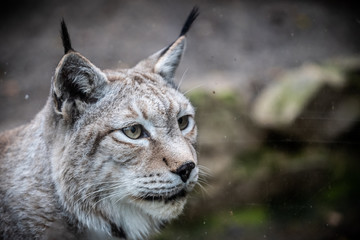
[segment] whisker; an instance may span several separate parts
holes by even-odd
[[[209,195],[208,190],[204,187],[202,183],[198,182],[197,186],[199,186],[201,191],[201,193],[206,194],[204,195]]]
[[[94,209],[98,203],[99,203],[107,199],[112,198],[117,196],[121,196],[121,198],[117,199],[116,202],[117,202],[125,198],[127,195],[123,193],[117,192],[113,192],[111,193],[106,196],[105,196],[99,200],[92,204],[92,209]]]
[[[183,93],[185,95],[190,92],[205,85],[204,83],[202,84],[200,84],[190,89]]]
[[[111,191],[110,193],[106,194],[100,199],[96,202],[92,204],[92,208],[94,209],[98,203],[112,197],[121,196],[121,198],[117,199],[115,203],[116,203],[121,200],[131,195],[129,193],[125,192],[121,191],[123,192],[116,191],[116,190],[121,188],[127,185],[132,183],[132,181],[128,180],[126,181],[121,183],[106,189],[106,190]]]
[[[199,171],[200,169],[200,174],[203,175],[210,176],[212,175],[211,170],[212,169],[206,168],[208,167],[202,165],[198,165]]]
[[[124,193],[126,194],[122,193],[121,192],[122,196],[115,201],[115,205],[116,204],[127,197],[131,196],[131,194],[129,193]],[[129,199],[131,199],[130,197]]]
[[[186,68],[181,78],[176,90],[179,91],[181,85],[185,75],[186,75],[186,74],[188,70],[188,68]]]
[[[208,172],[212,171],[207,167],[204,165],[199,164],[198,167],[206,171],[210,171]]]
[[[122,187],[127,185],[131,181],[124,181],[121,182],[117,181],[108,181],[110,182],[105,182],[98,184],[98,188],[99,187],[102,185],[112,183],[116,183],[116,184],[106,187],[105,186],[95,191],[90,192],[81,197],[77,200],[75,201],[75,205],[76,204],[81,201],[84,201],[89,198],[95,194],[104,192],[108,191],[115,190]],[[86,188],[82,188],[83,191]],[[92,186],[88,187],[91,188],[91,187]],[[80,194],[80,193],[81,192],[77,193]]]
[[[111,181],[101,182],[97,183],[98,187],[99,185],[108,184],[115,183],[119,183],[119,181],[117,181],[113,180],[115,181]],[[82,192],[81,191],[87,188],[89,188],[93,186],[88,187],[90,186],[85,186],[81,188],[77,191],[77,193],[74,194],[78,194],[78,192]]]
[[[119,183],[119,181],[115,181],[116,180],[112,181],[109,181],[97,183],[98,186],[106,184]],[[84,189],[94,187],[92,186],[85,186],[81,188],[74,194],[76,195],[80,194]]]
[[[199,175],[198,180],[199,181],[206,183],[208,183],[211,178],[211,176],[201,175]]]
[[[199,176],[198,181],[208,185],[208,180],[210,180],[213,176],[211,172],[207,167],[199,165]]]
[[[103,189],[99,189],[95,191],[90,192],[81,197],[75,201],[75,204],[79,203],[80,201],[84,201],[94,195],[98,193],[105,192],[103,191],[107,191],[110,189],[106,188],[101,188]]]

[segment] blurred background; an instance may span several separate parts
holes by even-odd
[[[168,45],[177,37],[184,21],[194,5],[199,6],[201,13],[188,35],[187,49],[176,77],[177,82],[196,107],[199,130],[199,149],[200,163],[206,171],[199,187],[192,194],[184,214],[152,239],[156,240],[165,239],[316,239],[333,240],[359,239],[360,205],[360,55],[360,14],[355,1],[294,1],[290,0],[194,1],[139,1],[105,0],[101,1],[40,0],[36,1],[2,1],[0,12],[0,132],[30,121],[45,104],[49,92],[51,78],[63,52],[59,35],[59,24],[62,17],[66,20],[74,48],[100,68],[131,67],[143,58]]]

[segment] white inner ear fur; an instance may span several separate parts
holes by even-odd
[[[163,76],[166,79],[172,79],[179,64],[186,45],[186,40],[185,36],[181,36],[175,41],[165,53],[161,56],[157,62],[154,67],[154,72],[159,74]]]

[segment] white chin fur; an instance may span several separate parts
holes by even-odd
[[[166,202],[166,204],[164,200],[160,201],[135,200],[133,203],[134,204],[141,209],[147,214],[156,219],[161,220],[171,220],[175,218],[182,213],[183,208],[186,203],[186,198],[182,198],[177,200]]]
[[[119,202],[115,201],[108,205],[102,207],[107,213],[110,219],[117,225],[122,227],[126,234],[128,239],[147,239],[151,233],[158,232],[162,224],[175,218],[181,213],[186,202],[186,198],[183,198],[172,201],[164,202],[166,201],[151,201],[135,199],[130,197],[131,198],[126,198]],[[84,222],[89,228],[97,232],[108,232],[108,236],[110,236],[110,231],[106,222],[98,221],[100,222],[88,221],[84,218]],[[98,218],[94,217],[93,220]]]

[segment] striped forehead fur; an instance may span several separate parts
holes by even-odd
[[[113,84],[119,85],[119,91],[123,91],[123,94],[129,95],[128,101],[132,99],[134,106],[129,106],[130,115],[135,117],[141,116],[148,120],[151,114],[159,115],[164,114],[173,114],[176,110],[176,114],[180,114],[182,110],[186,110],[189,103],[189,101],[172,87],[155,75],[150,73],[133,72],[133,73],[126,77],[121,74],[116,77],[112,74]],[[136,113],[134,109],[140,109]],[[173,116],[177,118],[177,115]]]

